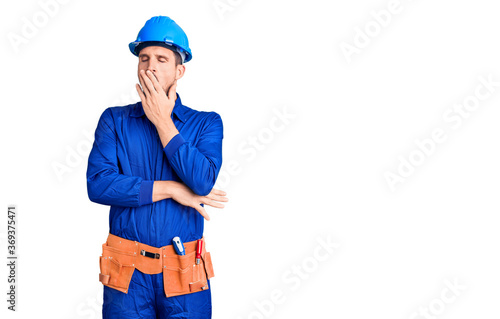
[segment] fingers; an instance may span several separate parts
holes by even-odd
[[[210,199],[218,201],[227,202],[229,198],[225,197],[226,193],[226,192],[219,190],[215,189],[211,189],[213,190],[207,195],[205,197]]]
[[[218,208],[225,208],[224,204],[220,203],[221,202],[228,202],[228,198],[222,195],[226,195],[226,192],[220,190],[212,189],[212,190],[209,194],[205,196],[200,199],[202,203]]]
[[[206,205],[207,205],[217,208],[224,208],[225,206],[225,205],[212,200],[206,200],[202,202]]]
[[[224,202],[228,202],[228,198],[227,197],[213,194],[210,194],[204,197],[206,198],[213,201]]]
[[[144,93],[141,88],[139,84],[136,84],[136,89],[138,93],[142,103],[145,104],[146,97],[145,97]]]
[[[224,196],[226,195],[226,192],[221,190],[216,190],[218,189],[213,188],[210,193],[209,195],[212,194]]]
[[[146,98],[148,98],[152,95],[151,94],[145,82],[145,79],[146,77],[143,70],[141,70],[139,75],[139,79],[141,87]]]
[[[150,77],[155,77],[149,69],[147,73],[151,73],[151,75],[147,74],[146,73],[144,70],[141,70],[140,73],[140,80],[142,77],[142,87],[148,97],[152,95],[157,92]]]
[[[147,70],[146,74],[150,80],[152,84],[155,91],[158,92],[163,92],[163,91],[160,84],[157,79],[153,72],[152,72],[149,70]]]
[[[205,210],[201,205],[195,205],[194,207],[208,222],[210,219],[210,218],[206,211]]]

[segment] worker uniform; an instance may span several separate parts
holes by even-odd
[[[88,160],[87,183],[89,199],[94,202],[110,206],[109,223],[109,234],[155,247],[171,245],[173,237],[179,236],[183,242],[191,242],[203,237],[204,219],[194,208],[181,205],[172,199],[166,199],[156,202],[152,202],[153,181],[170,180],[184,183],[195,193],[202,196],[208,195],[215,184],[222,162],[222,150],[223,128],[221,116],[215,112],[196,111],[182,104],[178,93],[171,117],[179,133],[175,135],[164,148],[155,127],[145,115],[141,102],[121,107],[111,107],[106,109],[100,117],[95,133],[95,141]],[[145,274],[135,268],[127,294],[104,285],[103,318],[211,318],[211,294],[210,289],[199,292],[170,297],[165,297],[162,274]]]

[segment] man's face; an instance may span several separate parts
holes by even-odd
[[[184,65],[176,65],[174,52],[166,48],[157,46],[147,46],[139,52],[138,75],[141,70],[145,71],[149,70],[153,73],[160,84],[165,93],[168,91],[175,81],[183,77],[185,69]]]

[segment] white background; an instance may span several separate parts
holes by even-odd
[[[499,200],[500,153],[498,147],[500,86],[479,89],[482,94],[490,93],[454,127],[442,117],[457,103],[472,102],[481,78],[500,82],[500,49],[498,7],[493,0],[456,1],[400,0],[397,11],[380,24],[370,12],[386,12],[391,1],[192,0],[188,1],[60,1],[48,16],[39,1],[3,1],[0,9],[2,81],[1,138],[2,143],[0,236],[2,256],[6,256],[7,205],[18,205],[18,312],[7,311],[7,266],[0,267],[1,318],[100,318],[102,298],[98,259],[108,232],[108,207],[88,201],[85,176],[89,146],[100,114],[109,106],[129,104],[138,100],[135,91],[137,60],[127,48],[147,19],[155,15],[169,15],[187,32],[194,57],[177,89],[185,105],[195,109],[219,112],[224,122],[224,162],[218,182],[231,199],[224,209],[207,208],[212,220],[204,226],[217,277],[212,280],[213,318],[377,318],[392,319],[421,318],[419,307],[438,318],[492,318],[500,316]],[[413,167],[392,190],[384,174],[396,173],[413,153]],[[428,140],[437,128],[447,137],[422,154],[414,140]],[[341,48],[342,43],[354,46],[357,39],[358,51],[347,58]],[[40,26],[23,36],[23,29],[37,17]],[[318,241],[339,243],[328,254]],[[289,113],[289,120],[275,122],[276,113]],[[252,137],[261,145],[250,154]],[[24,37],[24,43],[12,44],[11,37]],[[214,7],[217,3],[228,6],[224,12]],[[361,41],[368,25],[370,37]],[[453,294],[449,282],[459,285]]]

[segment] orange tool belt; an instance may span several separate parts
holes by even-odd
[[[106,286],[127,293],[131,278],[135,269],[147,274],[156,274],[163,273],[165,295],[168,297],[192,293],[208,289],[208,280],[214,276],[210,253],[205,251],[205,245],[202,246],[201,262],[197,265],[195,260],[197,240],[184,243],[185,255],[177,255],[172,245],[158,248],[109,234],[106,242],[102,246],[102,256],[100,256],[100,269],[99,280]]]

